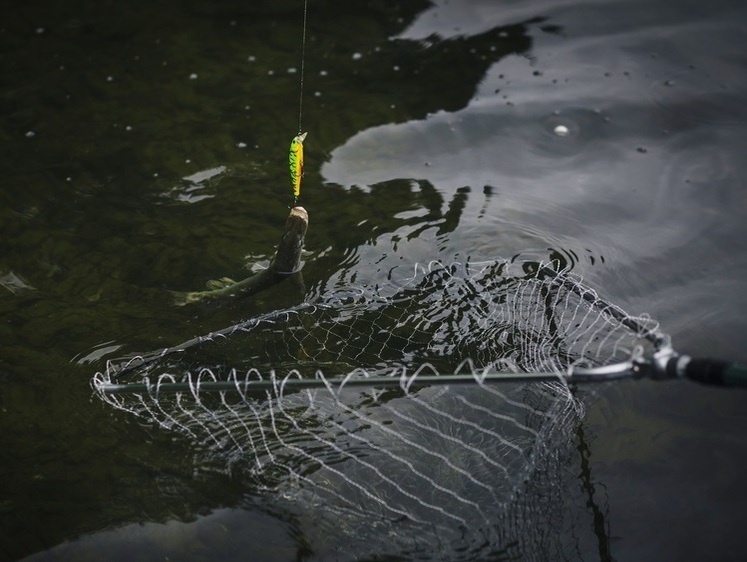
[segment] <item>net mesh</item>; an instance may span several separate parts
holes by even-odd
[[[419,266],[407,277],[333,292],[313,302],[258,317],[157,352],[111,362],[93,380],[102,400],[145,421],[185,436],[194,445],[199,468],[222,471],[248,480],[253,490],[262,490],[271,503],[296,514],[316,552],[333,551],[351,557],[409,553],[413,556],[448,548],[449,560],[486,554],[542,558],[550,532],[543,535],[537,519],[551,517],[554,476],[584,411],[583,403],[565,382],[481,384],[481,374],[497,371],[565,373],[573,365],[592,367],[626,360],[643,348],[654,349],[665,338],[647,317],[633,318],[601,299],[574,276],[549,264],[517,258],[483,263]],[[447,373],[475,379],[472,385],[418,385],[419,377]],[[369,376],[396,377],[400,384],[393,387],[353,387],[348,381]],[[297,390],[286,383],[296,378],[317,378],[319,388]],[[113,394],[104,390],[110,383],[139,384],[136,391]],[[207,393],[207,383],[226,380],[232,389]],[[270,382],[259,391],[242,383],[260,380]],[[184,383],[179,392],[163,392],[170,383]]]

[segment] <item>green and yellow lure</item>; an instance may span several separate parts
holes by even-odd
[[[301,182],[303,174],[303,143],[307,135],[307,131],[299,134],[292,139],[290,147],[289,158],[289,164],[292,187],[294,199],[294,206],[300,194]]]

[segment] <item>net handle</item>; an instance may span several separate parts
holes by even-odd
[[[573,367],[565,374],[546,372],[519,373],[511,372],[484,373],[472,375],[459,374],[445,375],[403,374],[399,376],[364,376],[326,377],[319,372],[315,378],[298,378],[294,377],[259,379],[187,382],[149,382],[121,384],[98,380],[93,382],[95,390],[106,395],[140,393],[156,394],[160,393],[189,392],[195,393],[237,391],[245,394],[252,391],[283,390],[296,390],[333,387],[337,389],[363,387],[399,387],[407,391],[411,386],[544,382],[586,383],[603,382],[625,378],[639,378],[646,377],[658,380],[684,378],[711,386],[747,388],[747,365],[710,358],[693,358],[683,355],[669,354],[664,362],[635,360],[594,368]]]
[[[378,387],[399,387],[406,390],[413,386],[423,386],[463,384],[525,383],[534,382],[600,382],[640,376],[633,362],[625,362],[597,368],[573,368],[566,374],[547,372],[535,372],[527,373],[505,372],[474,374],[432,375],[368,376],[326,377],[318,373],[316,378],[300,378],[290,377],[279,379],[272,377],[267,379],[241,380],[237,379],[220,381],[210,380],[195,382],[165,382],[117,383],[94,381],[94,387],[98,392],[108,395],[112,394],[190,392],[194,393],[236,391],[243,393],[272,390],[296,390],[320,388],[335,388],[339,391],[345,388]]]
[[[667,365],[668,372],[664,375],[668,378],[672,376],[683,377],[707,385],[714,386],[747,388],[747,365],[710,358],[693,358],[685,356],[671,359]]]

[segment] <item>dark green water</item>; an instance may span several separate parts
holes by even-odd
[[[300,522],[247,499],[247,490],[228,477],[195,475],[188,444],[112,411],[92,397],[89,381],[107,356],[168,346],[262,312],[285,308],[335,287],[384,276],[390,268],[426,260],[504,257],[529,249],[553,249],[568,256],[589,284],[625,309],[657,317],[680,351],[747,361],[744,278],[747,273],[746,187],[747,13],[740,2],[623,1],[600,4],[540,2],[310,2],[303,123],[308,132],[303,202],[311,217],[304,271],[305,295],[289,284],[249,300],[175,308],[170,291],[199,289],[210,278],[243,276],[245,262],[266,262],[276,244],[289,202],[287,146],[297,127],[301,2],[166,2],[133,7],[113,2],[39,2],[7,7],[0,28],[0,233],[0,558],[5,559],[173,559],[254,560],[335,559],[334,552],[315,551]],[[596,389],[577,452],[562,474],[563,519],[552,522],[553,546],[547,559],[741,560],[747,553],[740,524],[747,512],[747,488],[742,477],[747,459],[747,395],[686,384],[636,381]]]

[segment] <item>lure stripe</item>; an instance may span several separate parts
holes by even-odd
[[[289,158],[289,164],[291,181],[294,199],[294,203],[300,195],[301,180],[303,175],[303,143],[308,133],[304,132],[305,133],[300,133],[292,139],[290,147]]]

